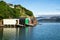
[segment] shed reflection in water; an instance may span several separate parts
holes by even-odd
[[[2,40],[3,34],[3,28],[0,28],[0,40]]]
[[[31,32],[32,28],[33,27],[24,27],[20,28],[0,28],[0,40],[30,40],[32,33],[31,35],[32,31]]]

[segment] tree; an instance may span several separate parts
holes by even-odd
[[[33,15],[32,11],[27,10],[26,13],[27,15],[32,16],[33,16]]]

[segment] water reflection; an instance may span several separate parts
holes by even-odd
[[[0,28],[0,40],[60,40],[60,23],[42,23],[42,25],[39,25],[39,24],[35,27],[27,27],[15,28]]]
[[[16,36],[16,29],[14,28],[3,28],[3,40],[15,40]]]
[[[23,27],[21,28],[0,28],[0,40],[30,40],[32,33],[31,35],[32,27]]]
[[[20,32],[19,30],[19,40],[30,40],[32,36],[32,33],[31,35],[32,31],[31,32],[32,28],[31,30],[32,27],[22,27],[24,28],[19,28]]]
[[[32,31],[33,33],[32,27],[27,27],[26,29],[25,27],[26,35],[26,40],[31,40],[33,36]]]
[[[3,36],[3,28],[0,28],[0,40],[2,40]]]

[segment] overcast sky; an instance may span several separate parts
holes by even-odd
[[[30,10],[34,13],[35,16],[46,15],[60,15],[60,0],[4,0],[8,3],[16,4],[20,4],[24,7]]]

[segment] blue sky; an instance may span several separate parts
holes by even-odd
[[[30,10],[34,13],[35,16],[46,15],[60,15],[60,0],[4,0],[8,3],[16,4],[20,4],[24,7]]]

